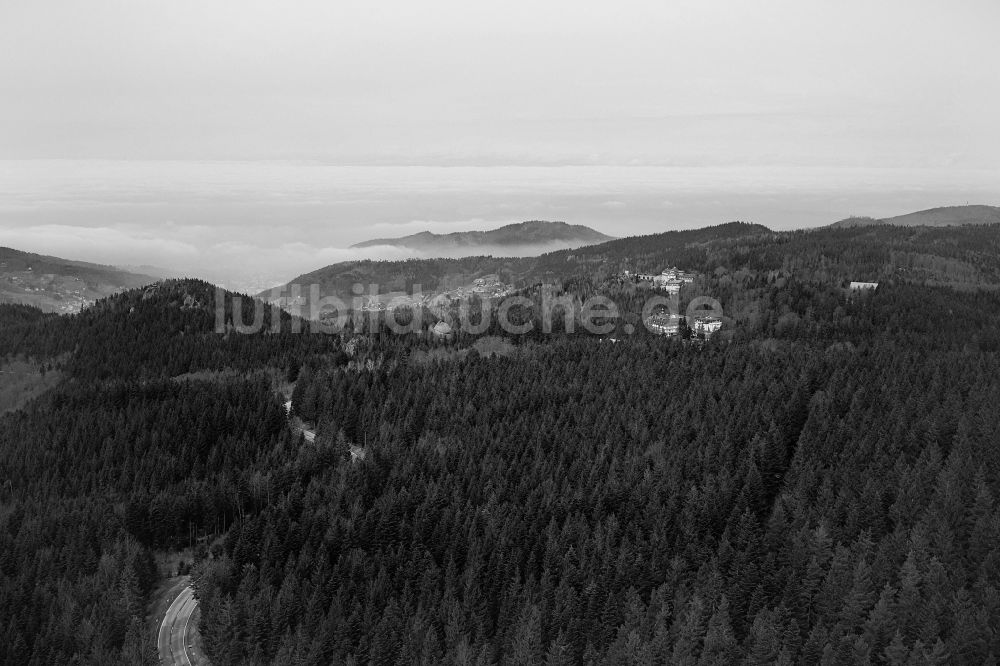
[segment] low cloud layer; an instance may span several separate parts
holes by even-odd
[[[233,289],[253,291],[284,282],[298,274],[329,264],[358,259],[408,259],[419,255],[403,248],[382,246],[360,249],[315,246],[305,242],[283,242],[272,245],[225,238],[214,242],[188,242],[171,238],[151,237],[144,231],[133,229],[55,225],[39,225],[3,231],[2,241],[4,245],[59,257],[127,267],[131,270],[170,275],[186,275],[205,278]],[[180,238],[196,238],[205,236],[199,228],[188,228],[174,224],[169,233]]]
[[[53,161],[0,161],[0,243],[17,249],[115,265],[152,265],[200,276],[238,289],[263,289],[334,262],[363,258],[403,259],[419,255],[398,247],[351,248],[351,244],[376,238],[393,238],[424,231],[439,233],[489,229],[524,220],[557,220],[586,225],[611,236],[626,236],[745,220],[785,229],[827,224],[850,215],[891,216],[940,205],[1000,202],[1000,175],[994,170],[931,169],[588,167],[349,167],[287,162],[126,162],[57,160]],[[484,248],[480,253],[529,254],[552,248]]]

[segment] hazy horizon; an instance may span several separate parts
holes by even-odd
[[[620,236],[745,219],[779,229],[827,224],[850,215],[888,216],[941,205],[1000,202],[1000,86],[990,64],[1000,62],[1000,5],[994,2],[778,0],[760,6],[735,0],[601,3],[575,2],[481,4],[439,0],[422,3],[305,0],[292,6],[262,0],[149,3],[52,1],[0,5],[0,36],[8,55],[0,64],[0,243],[32,251],[109,264],[149,264],[193,272],[237,287],[276,281],[360,254],[345,247],[371,238],[494,227],[530,219],[559,220]]]
[[[589,166],[571,167],[436,167],[342,166],[289,162],[238,162],[29,160],[0,162],[0,243],[28,251],[112,265],[151,265],[201,276],[237,288],[264,288],[328,264],[356,258],[401,258],[427,256],[394,248],[349,248],[355,243],[376,238],[393,238],[426,230],[441,233],[474,229],[483,230],[532,219],[580,223],[612,236],[629,236],[743,220],[779,229],[803,228],[828,224],[852,215],[891,216],[936,206],[1000,202],[1000,181],[991,170],[863,169],[838,168],[642,167]]]

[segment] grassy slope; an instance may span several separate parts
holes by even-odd
[[[0,302],[29,304],[48,312],[75,312],[87,304],[121,290],[145,285],[157,281],[154,277],[125,271],[109,266],[76,261],[25,252],[0,246]]]

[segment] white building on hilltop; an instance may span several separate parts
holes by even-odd
[[[693,324],[692,329],[695,334],[703,334],[706,339],[722,328],[722,321],[718,317],[710,316],[701,316],[695,318]]]
[[[672,295],[678,294],[683,283],[683,282],[675,278],[672,278],[665,275],[654,276],[653,283],[654,288],[662,290]]]
[[[694,275],[692,274],[681,271],[675,267],[671,267],[662,271],[661,275],[668,280],[675,281],[682,283],[690,283],[694,281]]]
[[[654,288],[667,290],[673,292],[675,285],[679,290],[679,286],[685,283],[693,283],[695,278],[694,274],[683,272],[672,266],[672,268],[664,269],[660,274],[644,273],[639,272],[634,274],[635,279],[641,282],[651,282]],[[626,278],[634,276],[629,271],[625,271],[624,274]]]
[[[667,313],[661,314],[655,314],[647,318],[644,322],[648,330],[656,334],[671,336],[679,336],[681,316]]]

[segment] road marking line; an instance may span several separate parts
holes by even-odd
[[[191,613],[188,613],[185,622],[184,628],[182,634],[182,642],[181,646],[184,657],[188,664],[188,666],[192,666],[192,663],[188,654],[187,631],[191,616],[194,612],[192,609]],[[193,595],[193,590],[188,600],[193,601],[195,606],[196,604]],[[192,589],[189,587],[185,589]]]

